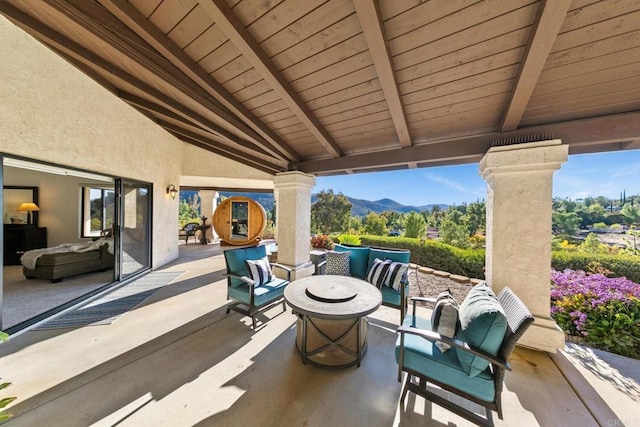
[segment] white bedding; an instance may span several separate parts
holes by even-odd
[[[108,246],[107,250],[110,254],[114,254],[113,238],[101,238],[97,240],[89,242],[77,243],[68,243],[53,247],[26,251],[20,258],[22,265],[29,269],[35,270],[38,258],[43,255],[50,254],[72,252],[86,252],[94,250],[99,250],[100,246],[107,244]]]

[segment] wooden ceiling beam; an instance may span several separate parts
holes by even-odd
[[[158,125],[174,135],[179,135],[192,141],[197,141],[205,144],[212,149],[211,151],[223,156],[269,173],[275,173],[283,171],[278,165],[266,162],[262,159],[232,148],[220,146],[216,141],[194,132],[188,130],[174,124],[159,119]]]
[[[266,156],[270,156],[270,153],[255,145],[251,142],[241,140],[231,141],[227,131],[194,112],[184,109],[184,114],[178,114],[173,111],[181,106],[176,105],[174,109],[166,108],[153,102],[119,90],[118,96],[130,105],[141,108],[154,114],[163,116],[183,123],[187,126],[193,126],[211,134],[214,138],[227,146],[231,142],[253,152],[257,152]]]
[[[206,143],[191,139],[183,135],[168,130],[166,131],[177,139],[188,144],[201,148],[205,150],[210,151],[221,156],[241,163],[245,163],[241,156],[235,156],[220,149],[213,147]],[[266,173],[273,174],[278,171],[274,171],[264,166],[264,164],[260,164],[258,165],[247,165],[249,166]]]
[[[408,147],[412,145],[412,141],[407,122],[406,114],[399,90],[396,75],[384,30],[384,26],[377,0],[352,0],[372,57],[374,64],[394,125],[401,147]]]
[[[231,129],[235,130],[256,145],[269,152],[271,156],[285,160],[284,156],[261,136],[231,113],[215,99],[203,92],[201,88],[194,83],[169,61],[150,48],[146,42],[131,31],[106,10],[94,3],[81,0],[43,0],[50,7],[68,18],[85,30],[97,37],[108,45],[139,65],[161,80],[185,94],[204,109],[210,111]],[[227,134],[234,134],[228,130]]]
[[[624,149],[627,150],[631,150],[640,149],[640,138],[630,141],[629,141],[624,144]]]
[[[338,157],[343,155],[341,148],[337,145],[331,136],[289,83],[258,44],[232,10],[228,6],[226,0],[203,0],[199,4],[215,21],[220,28],[247,60],[314,136],[321,145],[333,156]]]
[[[543,0],[540,5],[538,13],[526,51],[517,77],[512,95],[500,128],[502,132],[512,131],[517,129],[538,80],[570,6],[572,0]]]
[[[244,146],[252,151],[264,152],[250,142],[245,141],[233,134],[184,107],[165,95],[101,58],[92,52],[69,40],[13,6],[5,2],[0,2],[0,11],[17,25],[23,28],[33,36],[57,51],[62,53],[65,57],[73,59],[75,65],[82,64],[82,70],[91,69],[97,69],[127,85],[137,88],[148,95],[158,104],[197,126],[201,127],[212,133],[221,135],[231,146],[235,145]],[[90,76],[99,75],[98,71],[93,71]],[[113,86],[107,88],[112,90]],[[287,162],[283,162],[284,167]]]
[[[289,161],[301,161],[300,156],[287,144],[255,116],[240,102],[229,93],[199,65],[187,55],[169,38],[155,26],[127,1],[123,0],[98,0],[105,8],[131,29],[151,46],[164,56],[176,67],[233,113],[240,117],[272,144],[270,148],[279,150]]]
[[[552,134],[554,139],[559,139],[570,147],[570,153],[584,153],[633,149],[634,145],[628,141],[640,140],[640,112],[635,112],[552,124],[521,129],[504,133],[496,132],[445,140],[439,142],[389,150],[345,156],[337,159],[312,160],[292,165],[294,169],[309,173],[319,173],[326,175],[341,173],[348,170],[354,170],[360,172],[387,166],[398,169],[402,169],[415,162],[418,166],[439,166],[478,162],[484,156],[495,140],[506,138],[516,138],[531,135]]]

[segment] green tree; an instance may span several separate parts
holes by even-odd
[[[405,237],[416,238],[420,238],[424,237],[426,233],[427,225],[425,220],[422,215],[414,211],[408,213],[405,217]]]
[[[403,229],[404,218],[402,214],[396,211],[387,210],[387,211],[382,212],[382,216],[383,214],[387,220],[386,228],[390,229]]]
[[[469,234],[472,236],[476,234],[478,230],[486,228],[486,206],[485,202],[477,200],[477,201],[472,203],[468,205],[467,210],[465,222],[469,230]]]
[[[184,226],[187,223],[192,222],[198,219],[200,215],[200,201],[198,195],[194,194],[190,199],[186,200],[180,200],[179,207],[179,223],[180,227]]]
[[[640,222],[640,212],[638,207],[634,206],[630,203],[625,203],[620,212],[624,217],[626,222],[629,224],[634,224]]]
[[[387,220],[384,215],[379,215],[374,212],[369,211],[365,218],[364,226],[364,230],[366,234],[377,235],[383,236],[388,234],[388,229],[386,228]]]
[[[315,233],[326,234],[333,232],[343,232],[347,231],[352,205],[347,198],[341,193],[335,195],[332,189],[326,191],[322,191],[317,194],[317,200],[311,207],[311,231]]]
[[[578,228],[581,221],[580,217],[577,213],[573,212],[568,212],[554,211],[552,214],[552,226],[556,232],[563,233],[571,236],[575,234]]]
[[[439,234],[443,242],[461,248],[467,248],[469,244],[468,238],[469,234],[467,226],[463,224],[458,224],[453,221],[453,219],[447,216],[446,218],[442,220],[439,230]]]
[[[581,251],[593,254],[599,253],[600,251],[601,244],[595,233],[589,233],[583,242],[578,246]]]
[[[348,233],[358,235],[358,234],[362,234],[363,226],[363,222],[361,217],[356,217],[352,216],[349,218],[348,225]]]

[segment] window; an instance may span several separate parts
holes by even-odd
[[[99,237],[102,230],[109,229],[114,224],[115,201],[115,189],[109,188],[83,187],[82,208],[82,237]]]

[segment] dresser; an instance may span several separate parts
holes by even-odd
[[[22,225],[4,224],[4,258],[3,256],[4,265],[19,265],[21,256],[25,251],[33,249],[43,248],[47,247],[47,237],[46,228],[40,227]]]

